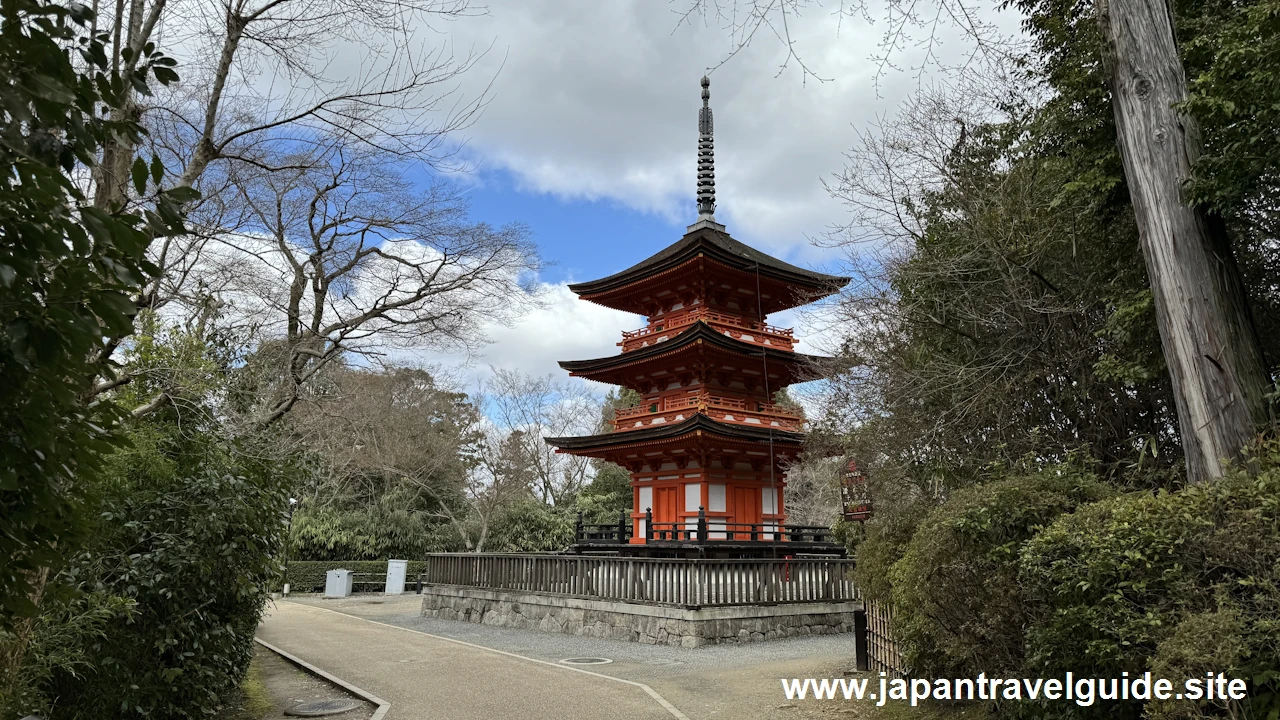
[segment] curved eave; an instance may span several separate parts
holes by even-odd
[[[551,438],[544,437],[545,442],[565,452],[579,452],[621,447],[683,437],[700,431],[707,435],[727,440],[803,444],[805,433],[721,422],[702,414],[698,414],[679,423],[650,426],[640,429],[594,435]]]
[[[665,357],[695,345],[701,341],[734,354],[750,357],[763,357],[771,361],[788,364],[810,364],[827,358],[798,353],[739,340],[720,333],[704,322],[700,321],[676,335],[673,339],[609,357],[574,361],[559,361],[559,367],[576,375],[583,375],[594,372],[605,372]]]
[[[625,287],[656,274],[678,267],[701,254],[736,270],[761,274],[821,294],[831,294],[850,282],[851,278],[825,274],[798,267],[750,247],[721,232],[706,227],[686,235],[681,240],[627,269],[604,278],[568,285],[571,291],[581,296],[595,296]]]

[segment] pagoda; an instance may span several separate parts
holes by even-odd
[[[698,218],[679,241],[613,276],[568,286],[584,300],[647,317],[644,327],[623,334],[618,355],[596,359],[560,362],[571,375],[629,388],[642,396],[639,405],[617,410],[612,433],[545,439],[560,452],[612,461],[630,471],[633,511],[616,524],[580,526],[574,550],[633,554],[749,557],[785,553],[843,554],[843,546],[832,541],[829,528],[787,525],[783,494],[785,471],[802,449],[804,418],[799,408],[775,403],[777,392],[803,379],[815,358],[795,352],[794,331],[768,325],[767,316],[837,292],[849,279],[803,269],[758,251],[732,238],[714,218],[715,200],[713,127],[708,78],[703,76],[697,171]]]

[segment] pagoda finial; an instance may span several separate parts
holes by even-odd
[[[697,178],[698,222],[705,221],[714,222],[715,196],[713,125],[712,111],[709,105],[710,94],[709,90],[710,80],[705,74],[701,80],[703,106],[699,110],[699,135]]]

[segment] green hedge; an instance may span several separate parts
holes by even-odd
[[[1026,607],[1018,587],[1019,555],[1023,545],[1043,527],[1081,505],[1109,497],[1115,492],[1088,472],[1068,465],[1050,466],[1038,472],[1004,478],[959,490],[920,523],[901,557],[890,569],[896,636],[908,665],[917,672],[944,677],[986,672],[1013,673],[1022,668],[1024,651],[1023,630],[1026,624]]]
[[[1212,717],[1280,718],[1280,529],[1280,442],[1272,441],[1257,448],[1244,469],[1235,469],[1218,480],[1173,492],[1133,493],[1084,507],[1055,521],[1023,548],[1020,581],[1031,611],[1027,630],[1028,678],[1071,670],[1082,676],[1110,677],[1149,670],[1159,678],[1197,677],[1210,670],[1249,680],[1250,699],[1236,708],[1208,701],[1155,701],[1144,707],[1106,704],[1070,709],[1075,716],[1172,720]]]
[[[381,591],[385,578],[387,567],[387,561],[335,561],[292,561],[287,564],[287,578],[282,580],[290,583],[290,592],[323,592],[328,571],[335,569],[346,569],[358,574],[355,579],[354,590],[358,592],[363,591]],[[420,572],[425,568],[426,562],[410,560],[408,564],[406,576],[406,586],[412,585]],[[369,572],[370,576],[358,575]]]

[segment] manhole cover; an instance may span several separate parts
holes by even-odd
[[[607,664],[613,662],[611,659],[594,657],[579,657],[575,658],[570,658],[559,661],[564,664],[579,665],[594,665]]]
[[[352,710],[359,707],[359,703],[351,700],[343,699],[332,699],[330,700],[316,701],[303,703],[285,711],[286,715],[301,717],[318,717],[338,714]]]

